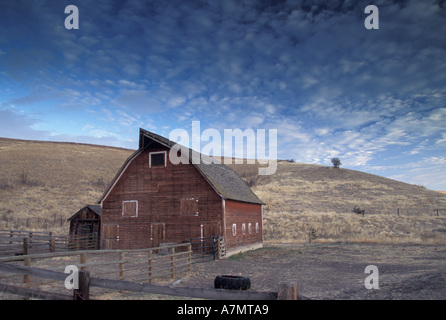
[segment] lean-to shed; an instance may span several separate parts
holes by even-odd
[[[81,209],[70,217],[68,220],[70,223],[69,236],[84,236],[91,235],[97,238],[96,243],[99,243],[100,235],[100,223],[101,209],[100,205],[87,205]]]

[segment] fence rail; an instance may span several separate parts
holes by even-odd
[[[19,267],[29,267],[40,268],[44,267],[46,271],[63,272],[67,266],[74,266],[81,271],[89,271],[92,276],[123,281],[144,282],[152,283],[154,279],[164,278],[172,280],[186,272],[191,271],[192,263],[192,252],[189,243],[154,248],[131,250],[92,250],[57,252],[4,257],[0,258],[0,264],[5,263]],[[32,278],[27,274],[21,278],[16,273],[0,272],[0,283],[5,292],[17,291],[17,283],[22,283],[23,288],[31,288],[38,291],[27,292],[32,296],[42,291],[46,297],[49,293],[46,288],[52,288],[58,295],[66,291],[63,282],[48,281]]]
[[[224,300],[303,300],[308,299],[298,294],[297,287],[297,283],[293,281],[278,283],[278,292],[269,292],[247,291],[204,288],[195,288],[166,286],[120,280],[90,277],[90,271],[81,271],[79,274],[79,289],[74,292],[73,297],[76,299],[90,299],[90,287],[97,287],[123,291],[177,296],[207,299]],[[0,263],[0,271],[30,276],[53,279],[60,282],[66,279],[67,274],[59,272],[34,268],[26,266],[16,266],[5,263]],[[0,291],[23,296],[44,299],[69,299],[70,295],[53,293],[45,291],[20,287],[13,285],[5,285],[0,283]]]
[[[98,248],[97,238],[95,234],[81,235],[55,236],[50,232],[40,232],[16,230],[0,230],[0,257],[14,255],[27,255],[33,253],[54,252],[58,251],[79,250],[93,250]]]
[[[5,213],[2,220],[0,220],[0,228],[5,229],[17,229],[22,227],[25,228],[48,229],[52,229],[61,227],[68,224],[67,218],[61,215],[55,215],[52,217],[39,217],[23,218],[15,217],[12,215],[7,215],[7,211],[5,216]]]

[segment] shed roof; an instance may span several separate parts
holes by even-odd
[[[101,206],[99,205],[86,205],[74,214],[69,218],[66,220],[68,221],[72,220],[86,208],[88,208],[92,210],[93,212],[99,216],[101,215]]]
[[[250,188],[235,171],[221,163],[208,163],[211,161],[207,161],[208,164],[201,162],[197,164],[193,163],[197,169],[213,188],[219,196],[225,199],[258,204],[264,204],[255,194]],[[108,194],[110,190],[131,161],[138,155],[147,148],[155,144],[160,144],[170,149],[178,143],[146,130],[140,128],[139,149],[128,158],[115,177],[110,185],[99,200],[98,203],[102,202]],[[187,148],[189,151],[189,158],[201,156],[201,158],[211,159],[209,157]]]

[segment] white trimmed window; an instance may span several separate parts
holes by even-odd
[[[130,200],[126,201],[123,201],[122,206],[122,216],[125,217],[138,217],[138,201],[136,200]]]
[[[245,235],[246,233],[246,225],[244,222],[242,225],[242,234]]]
[[[236,236],[236,224],[233,224],[232,227],[232,232],[233,236]]]
[[[259,224],[260,223],[256,222],[256,227],[255,225],[256,231],[256,233],[259,233]]]
[[[149,155],[149,167],[151,168],[166,167],[167,159],[167,152],[165,151],[157,151],[155,152],[150,152]]]
[[[251,234],[252,234],[252,223],[248,223],[248,233]]]

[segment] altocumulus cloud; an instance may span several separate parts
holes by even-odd
[[[253,128],[278,129],[278,157],[304,162],[329,164],[332,156],[341,157],[344,166],[395,177],[415,183],[446,189],[438,180],[446,181],[446,164],[425,159],[443,159],[445,147],[446,45],[444,24],[446,11],[443,1],[373,1],[379,9],[380,30],[364,29],[365,9],[369,1],[107,1],[72,0],[80,12],[80,30],[67,31],[63,25],[65,3],[54,1],[3,0],[0,4],[0,26],[9,30],[0,36],[0,81],[1,113],[21,123],[22,133],[48,138],[56,136],[74,139],[81,131],[83,143],[87,138],[136,148],[136,126],[142,126],[167,136],[173,128],[189,128],[192,120],[200,120],[203,128]],[[64,129],[50,125],[56,118],[71,123]],[[0,130],[1,135],[18,136],[12,128]]]

